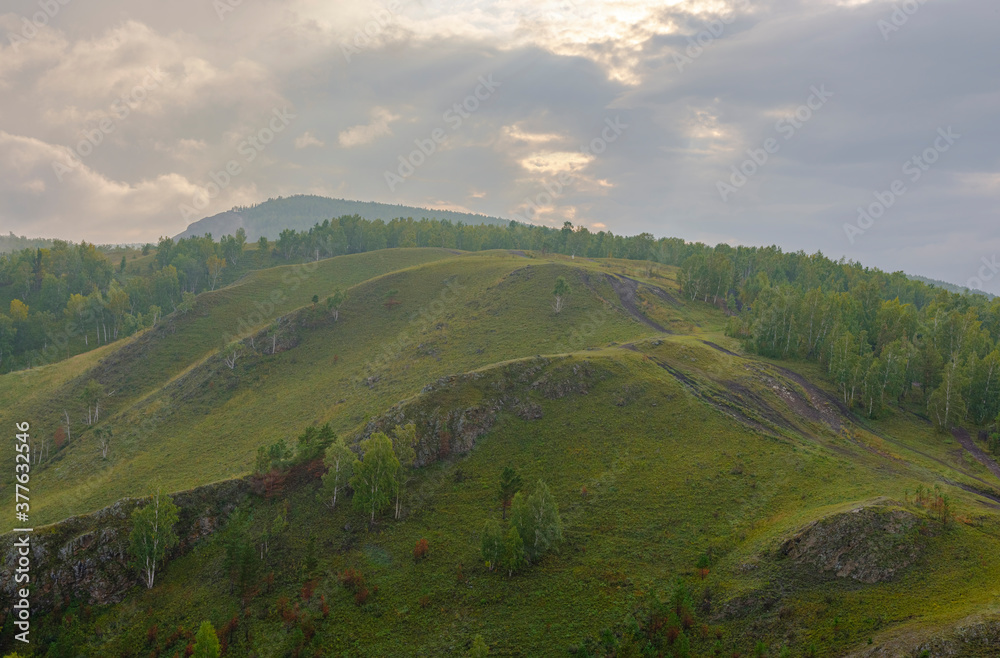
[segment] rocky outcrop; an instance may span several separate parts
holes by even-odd
[[[425,387],[418,396],[398,403],[384,414],[370,421],[361,434],[355,438],[359,441],[378,431],[386,432],[395,426],[413,422],[417,429],[416,467],[424,466],[444,457],[469,452],[477,440],[492,428],[501,412],[510,412],[525,420],[542,418],[542,406],[533,398],[557,399],[572,394],[585,395],[595,379],[603,375],[593,366],[584,362],[537,357],[532,359],[509,363],[487,370],[445,377]]]
[[[922,633],[912,631],[900,633],[898,637],[888,639],[882,642],[876,640],[874,646],[867,646],[852,653],[848,654],[848,658],[934,658],[969,656],[996,656],[1000,642],[1000,619],[979,619],[963,622],[948,630],[927,629],[926,633],[933,637],[918,639],[911,636]]]
[[[870,584],[889,580],[916,560],[923,547],[920,530],[922,521],[908,511],[887,504],[860,507],[851,511],[832,515],[811,523],[782,544],[780,553],[800,564],[826,574]]]
[[[127,498],[91,514],[73,517],[58,523],[36,529],[30,536],[31,607],[35,613],[46,612],[66,604],[72,599],[95,604],[107,604],[122,601],[129,589],[140,583],[136,569],[131,566],[128,551],[131,513],[145,500]],[[186,552],[197,542],[216,531],[251,490],[250,479],[224,481],[171,495],[180,512],[176,531],[180,540],[170,557],[175,557]],[[0,591],[2,595],[4,616],[10,611],[16,589],[14,573],[18,556],[15,544],[22,535],[8,534],[0,536]]]

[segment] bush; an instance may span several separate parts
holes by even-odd
[[[345,588],[351,591],[356,592],[364,587],[364,577],[361,571],[351,568],[347,568],[338,577],[338,579]]]
[[[413,552],[414,557],[416,560],[420,560],[426,557],[429,550],[428,541],[423,538],[416,542]]]

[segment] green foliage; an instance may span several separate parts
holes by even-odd
[[[321,491],[319,495],[321,501],[331,509],[335,509],[339,496],[351,480],[354,474],[354,464],[357,456],[344,443],[342,439],[338,439],[326,449],[324,462],[328,471],[323,475]]]
[[[376,514],[381,512],[391,504],[398,488],[397,472],[400,468],[400,462],[394,453],[392,441],[383,433],[377,432],[361,442],[360,447],[362,458],[354,462],[354,474],[349,483],[354,492],[353,503],[355,508],[364,511],[370,515],[370,520],[374,521]]]
[[[509,466],[505,466],[500,476],[499,493],[499,498],[502,514],[502,518],[506,520],[506,514],[512,503],[514,495],[521,489],[522,483],[521,477],[516,470]]]
[[[511,526],[504,537],[503,548],[500,564],[510,577],[524,565],[525,561],[525,547],[521,535],[515,527]]]
[[[262,446],[258,448],[255,463],[255,473],[262,474],[277,469],[283,469],[289,466],[293,463],[294,454],[291,448],[287,444],[284,439],[280,440],[268,446]]]
[[[482,532],[481,545],[481,555],[489,570],[492,571],[498,566],[503,564],[505,536],[500,526],[495,519],[489,519],[485,524]]]
[[[144,506],[133,511],[131,518],[130,544],[129,549],[136,565],[142,574],[148,589],[153,587],[158,564],[163,561],[170,549],[177,544],[178,540],[174,527],[179,517],[179,510],[170,497],[159,492],[151,496]]]
[[[213,625],[208,621],[203,621],[195,637],[194,651],[191,658],[218,658],[220,655],[220,643]]]
[[[569,295],[571,291],[569,286],[564,277],[560,276],[556,280],[553,292],[556,300],[554,308],[556,313],[560,313],[563,308],[565,297]]]
[[[404,426],[396,426],[392,431],[393,452],[400,465],[396,470],[396,495],[395,518],[399,518],[401,514],[402,495],[406,484],[410,476],[410,471],[416,458],[416,426],[411,422]]]
[[[489,654],[489,648],[485,641],[481,635],[475,635],[468,654],[470,658],[486,658]]]
[[[299,436],[294,460],[296,463],[309,462],[321,457],[336,440],[336,435],[329,423],[326,423],[320,427],[310,426]]]
[[[347,298],[346,294],[338,287],[332,296],[327,297],[326,302],[327,309],[335,321],[339,320],[339,308],[343,305]]]
[[[253,586],[259,570],[259,562],[253,541],[251,537],[253,528],[253,512],[244,508],[237,508],[230,516],[221,540],[225,551],[224,566],[230,578],[230,591],[236,587],[243,596]]]
[[[99,421],[100,404],[101,400],[104,396],[104,388],[98,381],[91,379],[85,385],[81,393],[80,398],[87,410],[87,417],[88,425]]]
[[[562,523],[556,503],[546,484],[539,479],[533,493],[527,496],[523,492],[519,492],[513,497],[511,516],[511,527],[517,530],[523,543],[525,557],[530,562],[536,561],[546,552],[552,549],[562,538]]]

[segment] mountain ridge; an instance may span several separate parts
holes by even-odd
[[[307,230],[326,219],[348,215],[358,215],[369,220],[381,220],[387,222],[400,217],[411,217],[416,220],[433,219],[470,224],[506,224],[509,220],[503,218],[448,210],[437,210],[403,205],[332,198],[315,195],[295,195],[287,197],[270,198],[264,202],[250,206],[240,206],[193,222],[182,232],[174,236],[174,240],[202,235],[209,233],[218,238],[224,235],[233,235],[240,227],[246,231],[248,240],[254,241],[263,236],[271,240],[277,239],[282,230],[291,229],[300,231]]]

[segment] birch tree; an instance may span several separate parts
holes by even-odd
[[[130,551],[148,589],[153,588],[158,564],[164,561],[168,550],[179,542],[174,527],[178,520],[179,510],[170,497],[157,491],[144,506],[135,510],[131,515],[132,527],[130,535]]]
[[[396,471],[396,491],[395,518],[399,519],[401,512],[401,497],[406,484],[409,480],[410,471],[416,458],[416,434],[415,425],[411,422],[404,426],[398,426],[393,430],[392,437],[394,454],[399,462],[399,467]]]
[[[343,440],[339,439],[327,448],[324,462],[328,469],[322,480],[322,488],[320,496],[325,505],[331,509],[335,509],[340,492],[347,486],[354,474],[354,464],[356,457],[352,451],[344,444]]]
[[[397,483],[396,477],[400,464],[394,453],[391,440],[383,433],[377,432],[361,442],[362,459],[354,461],[354,474],[350,481],[354,494],[353,501],[355,508],[370,514],[370,518],[373,523],[376,515],[390,505],[396,493]]]

